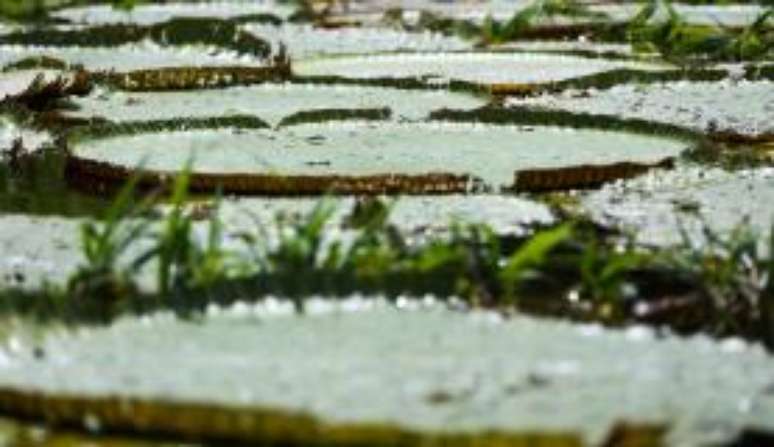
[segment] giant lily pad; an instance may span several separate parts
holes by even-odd
[[[600,183],[611,178],[636,174],[647,166],[661,163],[685,150],[689,143],[676,139],[594,129],[442,122],[406,123],[348,121],[294,125],[277,131],[255,128],[220,128],[159,131],[130,131],[73,143],[68,164],[73,179],[95,178],[110,182],[123,180],[139,167],[145,174],[144,181],[154,184],[166,181],[191,159],[193,172],[192,187],[200,189],[212,189],[219,185],[229,191],[251,193],[323,193],[327,191],[369,193],[396,192],[460,192],[506,188],[529,189],[550,189],[555,180],[560,187],[581,186]]]
[[[92,5],[66,8],[55,12],[54,17],[68,20],[77,23],[93,25],[100,25],[120,23],[129,23],[143,25],[151,25],[163,22],[178,17],[193,17],[230,19],[242,16],[253,16],[263,14],[272,14],[285,17],[292,13],[292,8],[277,3],[271,0],[248,1],[168,2],[161,4],[142,4],[135,6],[130,12],[118,10],[109,5]]]
[[[750,229],[758,234],[759,248],[764,252],[769,251],[767,234],[771,229],[771,223],[774,218],[774,211],[769,205],[774,199],[774,171],[769,168],[728,172],[720,169],[697,166],[684,166],[669,172],[653,172],[639,178],[609,185],[589,194],[581,200],[582,205],[592,218],[603,224],[628,229],[640,243],[661,246],[670,246],[684,242],[684,236],[689,237],[689,242],[702,246],[708,242],[704,230],[708,228],[719,235],[721,239],[729,238],[733,230],[747,219]]]
[[[245,30],[263,39],[270,40],[276,47],[281,43],[287,46],[289,54],[294,58],[303,58],[324,55],[359,54],[385,52],[431,52],[465,50],[470,49],[473,44],[460,38],[431,32],[409,32],[385,28],[356,28],[324,29],[316,28],[311,25],[303,25],[285,24],[281,26],[251,24],[244,26]]]
[[[34,290],[46,284],[63,286],[84,260],[81,245],[79,228],[85,219],[13,214],[0,215],[0,278],[0,286]],[[546,205],[525,198],[490,195],[449,195],[445,196],[407,196],[390,201],[391,210],[389,222],[407,237],[419,237],[446,232],[453,222],[490,225],[499,235],[525,235],[535,226],[555,223],[555,218]],[[306,216],[319,204],[319,198],[241,198],[223,202],[219,211],[225,235],[222,243],[233,253],[243,253],[247,250],[242,240],[231,235],[255,233],[260,223],[260,234],[256,235],[265,246],[272,247],[279,243],[279,228],[273,224],[281,217],[285,222],[293,222]],[[357,199],[349,197],[338,197],[329,199],[336,212],[330,221],[326,237],[347,239],[346,218],[352,214]],[[141,287],[150,290],[155,290],[154,271],[141,273]],[[142,253],[147,247],[139,241],[130,248],[129,259]],[[207,222],[197,220],[194,224],[195,230],[202,235],[207,233]],[[192,215],[200,204],[192,203],[189,210]],[[159,212],[166,212],[166,208],[160,205]]]
[[[109,70],[127,71],[132,70],[167,67],[255,65],[264,65],[253,57],[239,54],[235,52],[203,47],[165,47],[149,42],[135,43],[110,48],[102,47],[48,47],[13,45],[0,45],[0,64],[7,65],[32,57],[44,56],[59,59],[71,65],[81,65],[92,71]]]
[[[639,118],[689,127],[699,131],[717,134],[729,133],[753,136],[774,133],[774,84],[769,81],[739,81],[725,80],[718,82],[690,82],[686,81],[638,85],[619,85],[607,90],[566,91],[558,94],[546,94],[532,98],[516,98],[508,100],[510,105],[526,105],[579,112],[612,115],[628,118]]]
[[[615,421],[625,418],[670,425],[668,443],[678,445],[703,445],[726,442],[748,423],[771,428],[774,397],[761,391],[771,385],[772,360],[758,349],[737,340],[719,344],[703,337],[682,339],[641,328],[619,331],[518,317],[503,321],[498,315],[484,312],[457,313],[435,305],[399,300],[409,310],[399,311],[378,300],[356,297],[337,304],[310,298],[305,316],[294,316],[291,305],[273,298],[255,306],[242,305],[226,310],[216,308],[198,325],[164,315],[122,320],[110,327],[73,332],[50,331],[40,343],[29,343],[17,336],[3,352],[0,374],[0,406],[4,413],[104,429],[159,434],[200,441],[214,438],[242,443],[353,444],[424,445],[473,445],[472,435],[483,445],[541,445],[539,433],[547,433],[546,445],[579,445],[555,433],[578,433],[590,445],[599,445]]]
[[[401,120],[419,120],[427,117],[431,111],[442,108],[471,109],[485,105],[486,99],[467,94],[441,91],[404,90],[372,87],[294,84],[267,84],[246,87],[237,87],[219,90],[136,93],[98,91],[89,96],[72,100],[80,110],[67,114],[71,117],[82,118],[99,117],[115,122],[201,117],[224,115],[254,115],[275,126],[285,118],[304,118],[298,112],[327,111],[335,115],[335,111],[388,108],[393,118]]]
[[[429,81],[442,82],[457,80],[483,84],[521,84],[544,83],[584,76],[620,68],[655,70],[663,68],[662,66],[631,61],[611,60],[554,54],[528,53],[438,53],[434,54],[387,54],[368,56],[334,57],[298,61],[293,67],[296,74],[315,76],[338,76],[346,78],[421,78]]]

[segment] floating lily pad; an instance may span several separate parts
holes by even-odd
[[[275,127],[283,120],[304,111],[344,111],[348,110],[389,108],[394,119],[403,120],[417,120],[426,118],[431,111],[443,108],[470,109],[486,105],[486,99],[467,94],[441,91],[404,90],[374,87],[292,84],[267,84],[246,87],[236,87],[218,90],[140,93],[98,91],[89,96],[72,100],[80,110],[66,114],[71,117],[82,118],[99,117],[115,122],[170,119],[224,115],[255,115]]]
[[[619,68],[628,68],[650,70],[660,70],[662,66],[630,61],[610,60],[553,54],[529,53],[438,53],[434,54],[387,54],[379,55],[323,58],[298,61],[293,67],[296,74],[315,76],[338,76],[346,78],[422,78],[429,81],[444,82],[450,80],[457,80],[485,84],[524,84],[557,81],[599,73]]]
[[[678,125],[713,134],[731,133],[751,136],[774,133],[774,84],[770,81],[741,81],[726,80],[718,82],[692,82],[686,81],[637,85],[621,85],[605,90],[566,91],[558,94],[547,94],[532,98],[515,98],[507,101],[512,105],[526,105],[577,112],[611,115],[629,118],[639,118]]]
[[[699,5],[682,4],[677,2],[672,5],[676,12],[688,23],[698,25],[719,25],[727,27],[743,27],[752,24],[766,10],[766,6],[762,4],[725,4],[715,5],[711,4]],[[609,3],[590,6],[592,10],[605,13],[614,20],[621,21],[628,21],[642,9],[642,3]],[[650,21],[656,22],[668,20],[669,16],[666,7],[660,7]]]
[[[151,25],[164,22],[177,17],[193,17],[231,19],[239,17],[267,14],[277,15],[281,18],[288,17],[293,11],[292,7],[270,0],[238,1],[178,2],[171,2],[163,4],[138,4],[130,11],[117,10],[110,5],[92,5],[66,8],[55,12],[52,16],[76,23],[92,25],[100,25],[122,23],[129,23],[143,25]]]
[[[403,312],[390,307],[374,297],[357,297],[335,304],[323,299],[309,299],[305,316],[293,316],[292,304],[272,299],[254,306],[239,306],[225,311],[215,307],[199,325],[164,315],[120,321],[109,328],[80,330],[74,333],[52,330],[41,344],[29,345],[18,340],[4,352],[0,380],[0,406],[4,413],[142,433],[164,433],[176,438],[200,439],[210,436],[251,443],[323,442],[344,439],[370,444],[399,435],[409,445],[455,445],[452,434],[480,435],[490,430],[512,438],[501,445],[517,445],[518,433],[532,433],[530,445],[542,433],[579,433],[588,445],[599,445],[616,420],[631,419],[669,425],[669,445],[705,445],[727,441],[748,423],[771,428],[774,397],[759,391],[771,385],[772,360],[759,349],[736,340],[720,344],[704,337],[682,339],[641,328],[619,331],[518,317],[507,320],[489,312],[457,313],[435,305],[402,299]],[[754,396],[756,412],[740,409],[740,396]]]
[[[113,47],[149,41],[164,46],[210,46],[224,50],[228,50],[262,59],[270,56],[271,48],[267,42],[241,30],[236,23],[210,18],[179,18],[151,26],[123,25],[110,25],[71,29],[46,28],[21,31],[0,37],[0,42],[4,45],[16,45],[54,47]]]
[[[682,226],[692,242],[702,245],[706,241],[703,229],[705,225],[723,238],[730,236],[732,229],[748,218],[752,230],[759,233],[758,241],[761,250],[768,251],[768,235],[774,216],[774,211],[769,205],[774,199],[774,170],[769,168],[728,172],[720,169],[695,166],[684,166],[668,172],[651,172],[639,178],[605,186],[598,191],[592,192],[581,200],[582,205],[592,218],[605,225],[616,226],[630,230],[640,243],[661,246],[668,246],[683,243]]]
[[[238,54],[236,52],[204,47],[165,47],[149,42],[137,43],[110,48],[82,47],[47,47],[12,45],[0,45],[0,63],[4,66],[35,56],[46,56],[61,60],[71,65],[78,65],[86,67],[91,71],[112,70],[125,71],[141,69],[186,66],[208,66],[261,65],[265,64],[252,57]]]
[[[152,183],[168,181],[170,173],[178,172],[190,159],[193,164],[192,187],[200,189],[213,189],[219,184],[229,191],[258,193],[391,192],[463,192],[482,189],[522,188],[518,173],[524,171],[530,176],[542,178],[538,170],[584,167],[583,172],[560,172],[559,176],[576,176],[590,184],[610,179],[606,168],[616,169],[620,163],[656,164],[680,154],[689,146],[687,142],[677,139],[589,129],[577,129],[546,126],[524,126],[437,122],[416,124],[381,122],[354,122],[302,124],[278,130],[227,128],[152,132],[87,139],[72,146],[68,164],[72,176],[117,181],[126,178],[138,165],[147,175],[145,181]],[[530,177],[530,181],[542,189],[546,185]],[[625,175],[632,175],[629,165],[621,167]]]
[[[414,33],[386,28],[356,28],[324,29],[316,28],[311,25],[302,25],[286,24],[278,26],[251,24],[244,27],[245,30],[263,39],[268,40],[277,46],[281,43],[287,46],[289,54],[294,58],[303,58],[324,55],[359,54],[385,52],[430,52],[467,50],[472,47],[472,43],[457,37],[430,32],[418,32]]]
[[[419,235],[427,233],[442,233],[447,231],[454,222],[462,224],[486,224],[498,234],[507,235],[521,235],[529,232],[529,228],[536,225],[547,225],[555,223],[555,218],[546,205],[521,197],[494,195],[448,195],[444,196],[405,196],[384,201],[390,208],[389,222],[407,235]],[[319,203],[319,198],[242,198],[232,201],[225,201],[222,205],[220,216],[230,231],[249,231],[255,227],[256,221],[267,223],[273,222],[277,216],[286,216],[290,219],[308,215]],[[346,217],[351,215],[357,200],[351,197],[338,197],[328,199],[337,211],[332,220],[334,225],[344,226]],[[270,241],[270,246],[276,241]]]
[[[84,261],[81,245],[79,227],[86,218],[67,218],[51,216],[35,216],[16,214],[4,214],[0,219],[0,285],[35,290],[45,284],[64,286],[79,264]],[[525,198],[490,195],[449,195],[445,196],[405,196],[391,201],[390,222],[407,237],[420,237],[447,232],[453,222],[490,225],[499,235],[525,235],[536,225],[548,225],[555,222],[555,218],[546,205]],[[241,198],[223,201],[219,212],[224,226],[224,246],[234,252],[247,250],[242,241],[227,235],[255,232],[258,221],[262,226],[260,234],[266,247],[276,246],[279,241],[278,229],[274,224],[281,215],[285,221],[294,221],[308,215],[319,203],[320,198]],[[329,238],[346,238],[346,218],[352,214],[357,199],[349,197],[330,198],[336,211],[329,224]],[[141,286],[148,290],[155,290],[155,270],[141,274]],[[130,256],[139,256],[146,247],[141,242],[130,248]],[[197,221],[194,225],[196,231],[203,235],[207,232],[207,221]],[[160,205],[158,210],[163,214],[167,209]],[[198,206],[192,202],[191,210]]]
[[[81,220],[52,217],[41,218],[18,215],[3,215],[0,219],[0,250],[4,254],[0,260],[0,284],[5,288],[27,288],[34,289],[42,287],[47,282],[64,285],[82,259],[79,248],[78,234]]]
[[[598,42],[583,40],[522,40],[510,42],[495,46],[494,48],[506,50],[514,50],[535,52],[576,53],[584,53],[600,55],[630,56],[634,53],[630,44],[620,43]]]

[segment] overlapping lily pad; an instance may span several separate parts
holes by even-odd
[[[192,164],[192,188],[213,191],[218,185],[231,192],[288,194],[353,193],[445,193],[511,189],[550,189],[555,181],[561,187],[597,184],[617,176],[631,176],[651,166],[661,164],[685,151],[692,144],[681,139],[595,129],[443,122],[411,123],[353,121],[301,124],[274,130],[263,129],[260,121],[236,118],[194,123],[171,123],[159,126],[136,124],[117,129],[104,128],[101,138],[86,138],[71,145],[68,166],[71,177],[116,182],[125,181],[137,168],[145,173],[143,181],[149,184],[164,184],[190,160]],[[247,128],[234,125],[245,122],[252,123]]]
[[[45,284],[64,287],[79,265],[84,262],[79,229],[85,219],[53,216],[39,216],[5,213],[0,219],[0,251],[4,254],[0,259],[0,286],[36,290]],[[536,226],[554,224],[556,218],[546,205],[523,197],[507,197],[495,195],[449,195],[445,196],[408,196],[383,201],[392,209],[388,221],[407,238],[415,239],[446,233],[453,222],[461,224],[487,224],[498,234],[506,236],[519,236],[527,234]],[[280,227],[274,225],[280,217],[286,222],[297,222],[309,215],[319,203],[320,198],[278,198],[256,197],[224,200],[219,211],[224,231],[223,244],[233,253],[245,253],[249,249],[237,235],[254,234],[268,247],[275,247],[280,241]],[[348,240],[348,222],[358,201],[352,197],[337,197],[328,199],[335,212],[327,226],[326,240]],[[153,271],[144,271],[139,279],[142,290],[155,290]],[[200,209],[212,209],[206,204],[192,202],[185,212],[194,216]],[[147,248],[142,241],[137,241],[126,258],[139,255]],[[194,223],[196,234],[206,235],[208,223],[198,218]],[[162,214],[167,213],[167,206],[160,204],[157,211]],[[58,204],[63,208],[67,199],[59,197]]]
[[[659,70],[669,67],[640,62],[536,53],[490,53],[486,52],[470,53],[457,53],[415,54],[387,54],[367,56],[336,57],[302,60],[294,64],[295,74],[313,76],[337,76],[347,78],[418,78],[431,82],[442,83],[454,80],[483,84],[533,84],[564,80],[603,72],[619,68],[627,68],[647,70]]]
[[[766,9],[765,4],[714,4],[694,5],[675,2],[673,7],[683,20],[690,24],[701,25],[717,25],[740,28],[752,24]],[[641,10],[643,4],[635,3],[608,3],[591,6],[593,10],[607,14],[611,19],[619,21],[628,21]],[[660,7],[651,21],[666,21],[669,13],[665,7]]]
[[[116,9],[109,5],[91,5],[66,8],[55,12],[54,17],[67,20],[76,23],[92,25],[100,25],[122,23],[129,23],[143,25],[150,25],[160,23],[176,17],[196,17],[230,19],[240,17],[268,14],[281,18],[288,17],[293,11],[292,7],[282,5],[273,0],[233,1],[225,0],[221,1],[195,2],[178,1],[161,4],[142,4],[135,6],[130,12]]]
[[[758,238],[759,247],[764,253],[769,250],[767,235],[770,231],[774,212],[768,205],[774,200],[774,171],[770,168],[757,169],[728,172],[720,169],[695,166],[683,166],[671,172],[652,172],[640,178],[606,186],[582,199],[581,204],[591,217],[603,224],[628,229],[640,243],[661,246],[677,245],[684,242],[684,235],[689,238],[688,242],[702,246],[708,243],[706,229],[725,239],[729,238],[735,228],[746,220],[750,230],[762,236]]]
[[[731,133],[754,137],[774,134],[774,84],[770,81],[736,81],[728,79],[716,82],[692,82],[686,81],[637,85],[621,85],[605,90],[586,89],[581,91],[570,90],[557,94],[547,94],[532,98],[517,98],[508,100],[510,105],[526,105],[584,113],[606,114],[628,118],[638,118],[678,125],[720,136]]]
[[[245,30],[263,39],[270,40],[276,47],[281,43],[287,46],[289,54],[294,58],[304,58],[325,55],[360,54],[386,52],[431,52],[469,50],[472,46],[471,42],[455,37],[427,31],[423,32],[409,32],[385,28],[356,28],[322,29],[310,25],[284,24],[280,26],[250,24],[243,26]]]
[[[429,299],[425,305],[402,299],[403,312],[374,299],[355,297],[336,305],[325,299],[309,299],[307,316],[294,316],[291,304],[272,299],[255,306],[241,305],[225,311],[215,307],[199,325],[162,315],[140,319],[125,319],[108,328],[65,333],[54,330],[36,345],[17,337],[3,352],[4,366],[0,371],[0,407],[7,412],[100,429],[168,434],[175,438],[256,443],[375,443],[415,445],[469,445],[474,434],[483,445],[519,445],[519,433],[532,433],[527,444],[538,443],[538,433],[554,434],[552,445],[578,445],[582,440],[556,434],[577,433],[590,445],[599,445],[614,422],[623,418],[670,426],[667,442],[682,445],[701,445],[726,442],[748,423],[771,428],[772,395],[761,391],[771,385],[772,360],[756,348],[735,340],[719,345],[703,337],[688,339],[660,336],[645,328],[618,331],[517,317],[507,321],[491,313],[462,314],[440,308]],[[272,340],[249,344],[244,340]]]
[[[32,57],[44,56],[60,60],[71,66],[76,65],[87,67],[91,71],[126,71],[142,69],[172,67],[254,65],[264,65],[253,57],[215,48],[199,47],[166,47],[150,42],[143,42],[136,44],[128,44],[110,48],[106,47],[50,47],[15,45],[0,45],[0,64],[7,65]]]
[[[445,108],[467,110],[486,105],[487,99],[469,94],[444,91],[403,90],[390,88],[302,84],[267,84],[214,90],[201,90],[143,93],[96,91],[90,96],[72,99],[77,111],[68,112],[67,116],[73,118],[90,118],[97,117],[114,122],[153,120],[166,120],[178,118],[201,118],[210,116],[251,115],[259,117],[273,127],[284,120],[325,119],[350,110],[354,115],[358,110],[369,109],[375,110],[388,109],[378,116],[391,115],[392,119],[414,121],[426,118],[433,110]]]

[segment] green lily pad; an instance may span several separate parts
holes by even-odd
[[[717,82],[693,82],[687,81],[634,85],[619,85],[606,90],[570,90],[556,94],[547,94],[531,98],[513,98],[508,100],[509,105],[534,106],[555,110],[565,110],[573,112],[611,115],[626,118],[637,118],[682,126],[711,134],[731,133],[751,136],[774,134],[774,83],[767,81],[724,80]]]
[[[387,52],[431,52],[469,50],[473,44],[458,37],[429,32],[410,32],[381,27],[326,29],[317,28],[311,25],[284,24],[280,26],[249,24],[244,26],[245,30],[278,46],[281,42],[286,46],[290,55],[295,59],[326,55],[361,54]]]
[[[68,117],[81,118],[99,117],[114,122],[153,120],[164,120],[176,118],[198,118],[221,115],[255,115],[273,126],[278,125],[283,119],[290,118],[301,112],[317,111],[321,113],[334,110],[338,111],[388,108],[394,119],[415,121],[426,118],[433,110],[447,108],[466,110],[486,105],[487,99],[467,94],[443,91],[401,90],[391,88],[300,84],[266,84],[215,90],[204,90],[140,93],[95,91],[91,96],[72,99],[78,111],[66,113]]]
[[[65,286],[69,277],[74,274],[78,265],[84,261],[81,245],[79,228],[86,218],[66,218],[54,216],[36,216],[17,214],[0,215],[0,250],[4,254],[0,259],[0,286],[36,290],[45,285]],[[400,197],[390,201],[391,211],[389,222],[408,238],[447,233],[453,222],[489,225],[497,234],[515,236],[526,235],[535,225],[552,225],[556,219],[546,205],[526,198],[494,195],[467,195],[419,196]],[[241,241],[228,235],[255,234],[256,222],[263,223],[259,237],[264,238],[265,246],[276,246],[279,242],[279,234],[273,223],[281,216],[286,221],[294,221],[308,215],[319,203],[319,198],[256,198],[225,199],[221,205],[220,214],[226,236],[222,242],[231,252],[242,253],[247,249]],[[329,199],[336,212],[329,223],[329,237],[346,239],[346,217],[352,214],[357,199],[350,197],[337,197]],[[155,290],[155,269],[142,274],[140,279],[143,289]],[[148,247],[139,242],[130,248],[128,259],[139,255]],[[193,224],[202,235],[206,233],[208,222],[198,221]],[[195,201],[190,206],[191,215],[198,205]],[[168,209],[159,205],[159,212],[164,213]]]
[[[191,159],[193,188],[210,189],[220,184],[228,190],[247,192],[299,193],[350,192],[459,192],[520,187],[520,172],[527,172],[530,183],[540,183],[538,170],[559,170],[559,177],[568,175],[596,181],[595,167],[618,167],[622,162],[651,165],[678,155],[689,146],[684,140],[593,129],[441,122],[409,123],[349,121],[295,125],[278,130],[227,128],[193,130],[153,131],[82,140],[72,144],[69,163],[74,177],[93,176],[114,180],[123,178],[138,167],[148,175],[145,181],[160,182],[179,170]],[[628,164],[621,167],[622,175],[632,175]],[[564,168],[579,168],[579,172],[565,173]]]
[[[139,4],[129,11],[118,10],[109,5],[90,5],[65,8],[55,12],[53,16],[60,19],[64,19],[75,23],[93,25],[101,25],[123,23],[129,23],[141,25],[151,25],[164,22],[174,18],[187,17],[232,19],[247,16],[256,16],[264,14],[272,14],[284,19],[294,11],[290,5],[281,5],[273,1],[262,0],[246,2],[242,1],[220,1],[196,2],[177,1],[160,4]]]
[[[744,27],[752,24],[766,9],[765,4],[708,4],[700,5],[682,4],[677,2],[672,5],[676,12],[681,15],[682,19],[689,24],[732,27]],[[590,6],[592,10],[608,14],[613,20],[622,21],[628,21],[640,11],[643,5],[639,3],[608,3]],[[664,21],[668,20],[668,11],[662,7],[657,10],[655,15],[651,18],[652,22]]]
[[[681,166],[673,171],[649,173],[639,178],[605,186],[598,191],[591,192],[581,200],[582,207],[592,218],[605,225],[628,229],[641,244],[661,246],[673,246],[683,242],[683,230],[691,242],[701,246],[706,244],[705,226],[723,238],[729,237],[734,229],[746,219],[752,231],[756,232],[759,249],[764,253],[769,251],[768,243],[774,212],[768,205],[774,198],[774,170],[766,168],[728,172],[720,169],[700,166]]]
[[[446,82],[456,80],[482,84],[525,84],[544,83],[569,79],[622,68],[650,70],[661,70],[664,66],[640,62],[537,53],[498,53],[446,53],[424,54],[386,54],[378,55],[322,58],[297,61],[293,66],[294,72],[299,75],[316,76],[335,76],[364,79],[375,78],[420,78],[433,82]]]
[[[250,443],[332,442],[340,438],[371,445],[385,438],[392,445],[456,445],[451,438],[442,443],[438,436],[506,436],[501,445],[516,445],[519,434],[530,433],[533,445],[539,433],[578,433],[588,445],[599,445],[617,420],[632,419],[669,425],[668,444],[701,445],[727,441],[748,423],[772,428],[773,396],[759,391],[771,385],[772,360],[757,347],[735,340],[720,344],[705,337],[684,339],[637,327],[624,331],[609,331],[598,327],[516,317],[506,320],[496,314],[483,312],[459,313],[437,306],[431,298],[425,303],[399,298],[400,311],[375,297],[355,297],[342,301],[309,298],[304,316],[294,316],[292,304],[272,298],[256,305],[240,305],[230,309],[213,308],[198,325],[166,315],[122,320],[108,328],[81,329],[73,333],[52,330],[41,344],[30,345],[18,340],[3,351],[0,373],[0,408],[6,413],[115,430],[166,434],[174,438],[201,440],[211,436]],[[755,411],[743,411],[747,396],[754,396]]]
[[[35,56],[45,56],[61,60],[69,64],[82,66],[92,71],[107,71],[111,70],[124,71],[143,69],[186,66],[207,66],[262,65],[265,64],[249,56],[241,55],[235,52],[203,47],[164,47],[148,41],[136,44],[129,44],[116,47],[47,47],[16,45],[0,45],[0,65],[8,65]]]

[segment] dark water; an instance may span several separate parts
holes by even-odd
[[[68,185],[64,176],[64,154],[59,150],[52,148],[13,164],[6,160],[0,163],[0,214],[22,213],[32,215],[56,215],[73,217],[80,216],[99,216],[110,202],[108,198],[87,194]]]

